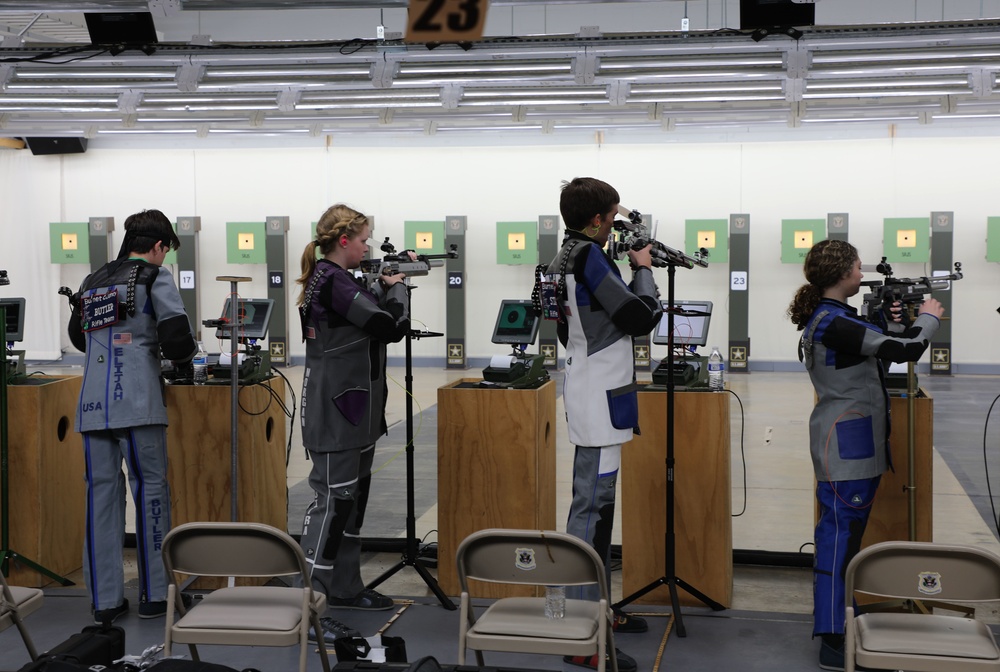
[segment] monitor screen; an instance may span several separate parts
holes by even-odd
[[[253,339],[259,340],[266,338],[270,318],[274,303],[272,299],[240,299],[238,301],[238,312],[239,328],[237,332],[238,338]],[[221,316],[223,320],[231,321],[231,300],[227,298]],[[229,339],[231,330],[227,329],[217,329],[216,336],[220,339]]]
[[[794,2],[793,0],[740,0],[740,30],[755,30],[759,28],[774,28],[803,27],[815,25],[815,5],[811,3]]]
[[[0,298],[0,304],[5,308],[5,338],[6,342],[18,342],[23,340],[23,335],[25,312],[25,298]]]
[[[511,299],[504,299],[501,303],[497,321],[493,333],[492,342],[498,344],[527,345],[534,342],[539,328],[539,319],[533,310],[531,300]]]
[[[713,304],[709,301],[699,301],[675,300],[674,325],[674,333],[673,338],[675,347],[700,346],[707,346],[707,341]],[[652,338],[653,344],[669,345],[669,325],[668,302],[661,302],[664,312]],[[685,312],[698,314],[684,314]]]

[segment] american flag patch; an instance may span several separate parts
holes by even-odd
[[[317,338],[316,337],[315,328],[310,326],[311,327],[307,327],[306,332],[306,338],[313,339]]]
[[[113,344],[118,345],[130,345],[132,342],[132,333],[117,333],[113,335]]]

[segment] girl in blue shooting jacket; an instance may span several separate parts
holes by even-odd
[[[818,398],[810,419],[810,448],[817,485],[819,519],[815,531],[814,590],[814,635],[822,637],[819,664],[822,669],[843,670],[845,611],[844,579],[847,565],[859,550],[881,475],[891,466],[889,400],[885,384],[885,362],[918,361],[939,326],[944,309],[938,301],[930,297],[920,307],[913,324],[904,327],[900,303],[893,304],[886,327],[866,321],[846,301],[859,292],[863,276],[858,250],[844,240],[823,240],[812,247],[803,265],[807,283],[799,288],[786,313],[801,332],[798,357],[805,365]]]

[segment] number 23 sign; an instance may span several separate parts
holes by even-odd
[[[461,42],[478,40],[482,38],[489,0],[409,0],[408,17],[408,27],[405,41],[422,43],[429,42]]]

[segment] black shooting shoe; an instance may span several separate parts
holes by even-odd
[[[340,598],[328,597],[328,607],[377,611],[391,609],[395,604],[393,600],[383,595],[372,589],[365,589],[354,598]]]
[[[357,630],[352,628],[341,622],[329,617],[322,617],[319,619],[323,634],[322,634],[325,645],[332,646],[337,638],[357,637],[361,637],[361,633]],[[314,628],[310,627],[308,635],[308,641],[314,643],[318,642]]]
[[[94,622],[99,625],[109,625],[123,615],[128,613],[129,609],[129,603],[126,598],[120,605],[111,608],[99,610],[93,612],[94,618]]]
[[[564,656],[564,662],[573,665],[596,670],[598,667],[598,662],[597,653],[589,656]],[[615,651],[619,672],[637,672],[637,664],[635,660],[616,647]],[[605,669],[611,671],[610,657],[605,653],[607,659],[605,662]]]
[[[616,609],[613,612],[613,631],[618,634],[624,634],[643,633],[648,631],[648,625],[645,619]]]
[[[167,609],[167,604],[166,600],[151,602],[140,602],[138,609],[138,617],[144,619],[150,619],[165,616]],[[193,602],[193,597],[187,594],[181,593],[182,601],[186,610],[192,606]]]

